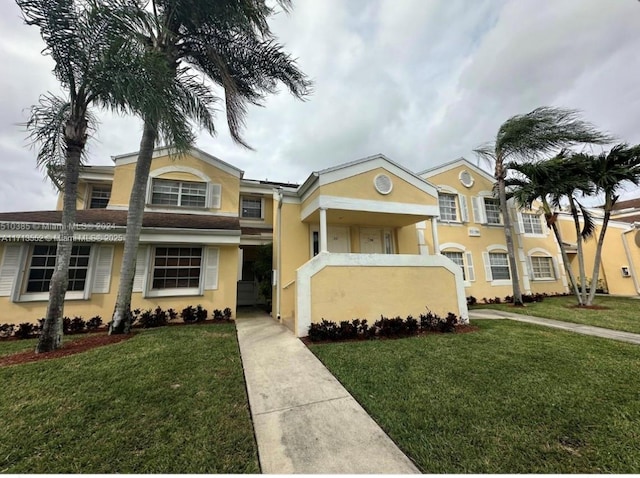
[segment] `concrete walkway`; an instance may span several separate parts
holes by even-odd
[[[296,473],[313,474],[361,474],[382,473],[386,474],[419,473],[417,469],[338,381],[290,330],[263,313],[240,314],[236,322],[238,337],[262,472],[272,474]]]
[[[522,322],[531,323],[573,332],[588,335],[611,339],[640,345],[640,334],[637,334],[598,327],[567,322],[507,312],[491,309],[477,309],[469,311],[470,319],[507,319]]]

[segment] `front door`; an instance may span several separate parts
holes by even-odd
[[[382,233],[382,229],[376,228],[360,228],[360,253],[383,253]]]
[[[329,253],[350,253],[350,231],[349,227],[341,226],[328,226],[327,231],[327,248]],[[318,228],[313,228],[311,232],[312,236],[311,240],[312,256],[316,256],[319,252],[320,245],[319,244],[319,232]]]

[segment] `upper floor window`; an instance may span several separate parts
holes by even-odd
[[[205,182],[179,181],[153,178],[152,184],[151,205],[162,205],[186,207],[199,207],[201,208],[206,206],[207,186]]]
[[[486,214],[487,224],[496,224],[494,225],[502,224],[502,216],[500,210],[500,204],[498,199],[490,198],[484,198],[485,212]]]
[[[262,204],[262,199],[255,197],[241,197],[241,218],[260,219],[263,217]]]
[[[106,208],[109,202],[111,193],[111,185],[92,185],[90,194],[89,203],[89,209],[100,208]]]
[[[456,195],[444,193],[439,193],[439,204],[440,220],[445,221],[456,221],[458,220],[456,204]]]
[[[529,234],[543,234],[541,219],[539,215],[532,213],[521,213],[524,233]]]

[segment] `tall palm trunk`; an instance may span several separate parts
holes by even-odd
[[[136,164],[135,175],[129,202],[127,218],[127,225],[118,293],[111,324],[109,330],[109,334],[116,334],[129,333],[131,322],[131,300],[138,248],[146,199],[146,191],[154,147],[158,134],[157,125],[147,119],[144,124],[143,133],[140,144],[140,148]]]
[[[606,232],[611,213],[611,202],[609,197],[606,198],[605,209],[602,227],[599,236],[596,248],[592,278],[588,299],[586,303],[587,306],[591,306],[595,297],[599,276],[601,260],[601,255]]]
[[[63,206],[60,235],[57,245],[55,267],[50,281],[49,300],[44,325],[35,352],[40,353],[56,350],[62,345],[64,304],[66,292],[68,287],[68,272],[73,244],[73,233],[76,220],[76,216],[78,181],[82,152],[85,146],[87,124],[84,118],[74,120],[70,119],[65,126],[65,134],[66,152]]]
[[[569,279],[570,284],[574,294],[575,294],[579,304],[583,305],[580,293],[576,280],[575,275],[570,265],[568,255],[561,236],[561,232],[557,224],[555,219],[551,213],[547,202],[543,199],[543,205],[545,209],[545,216],[548,226],[551,227],[561,252],[561,254],[565,271]]]
[[[498,159],[496,162],[495,176],[497,181],[499,201],[503,218],[505,238],[507,248],[513,292],[513,304],[516,306],[523,306],[522,295],[519,282],[517,264],[515,256],[515,250],[513,240],[510,216],[509,217],[507,204],[505,178],[506,173],[504,170],[502,159]]]
[[[583,249],[583,243],[578,212],[573,196],[569,195],[570,208],[574,223],[576,234],[576,240],[580,280],[580,290],[579,305],[583,305],[587,302],[586,283],[586,279]]]

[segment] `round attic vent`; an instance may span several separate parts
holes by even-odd
[[[466,187],[469,188],[473,186],[474,180],[470,173],[466,170],[464,170],[460,172],[459,177],[460,182]]]
[[[637,231],[635,235],[635,242],[638,247],[640,247],[640,231]]]
[[[378,174],[374,179],[374,185],[376,190],[381,194],[385,195],[390,193],[393,188],[393,184],[389,176],[385,174]]]

